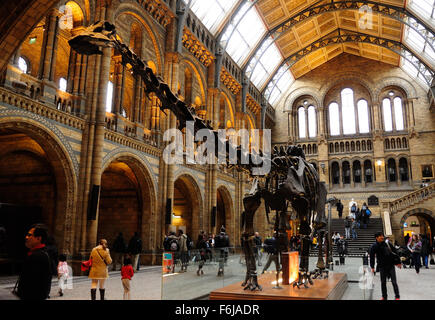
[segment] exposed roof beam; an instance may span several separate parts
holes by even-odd
[[[276,68],[267,81],[262,92],[267,100],[274,89],[279,80],[278,78],[273,87],[269,88],[269,84],[273,79],[276,74],[281,67],[288,63],[287,70],[291,68],[298,61],[309,54],[330,45],[342,44],[347,42],[362,43],[367,43],[385,48],[401,56],[408,61],[421,73],[429,74],[429,76],[425,76],[425,80],[429,87],[431,86],[435,73],[425,62],[416,55],[405,45],[400,42],[367,34],[352,31],[343,29],[337,29],[340,34],[333,36],[325,36],[313,42],[309,45],[288,57]],[[346,34],[341,34],[340,30],[347,32]]]
[[[339,1],[308,8],[293,16],[278,25],[265,34],[261,40],[248,57],[245,64],[242,66],[242,70],[246,71],[254,57],[265,42],[269,37],[273,37],[274,41],[264,50],[256,60],[255,65],[250,69],[254,70],[258,62],[263,54],[272,43],[275,42],[291,28],[307,19],[320,15],[327,12],[333,12],[347,10],[358,10],[366,4],[375,13],[379,13],[383,15],[396,20],[403,24],[407,25],[426,39],[429,45],[435,52],[435,32],[417,17],[406,9],[401,7],[378,3],[373,1],[361,0],[347,0],[345,1]],[[414,19],[417,23],[408,22],[410,18]]]

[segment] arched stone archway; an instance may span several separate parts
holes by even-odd
[[[146,166],[134,154],[122,153],[105,160],[103,167],[100,201],[98,220],[98,229],[97,238],[103,237],[109,241],[109,244],[113,242],[119,232],[123,232],[125,240],[128,241],[132,236],[134,232],[138,232],[143,242],[143,249],[145,252],[154,250],[160,245],[157,241],[160,233],[158,226],[156,210],[156,194],[152,178],[150,173]]]
[[[432,244],[433,239],[435,232],[435,214],[431,211],[427,209],[422,208],[418,208],[409,211],[403,215],[400,221],[400,238],[399,242],[403,242],[403,238],[405,230],[404,224],[410,217],[415,216],[418,218],[420,230],[418,233],[427,234]],[[425,221],[425,223],[421,222]]]
[[[216,226],[216,232],[219,232],[221,226],[224,225],[227,233],[233,241],[236,234],[235,225],[235,217],[232,197],[227,187],[223,186],[219,186],[217,189],[217,203]]]
[[[33,212],[23,216],[17,223],[26,228],[28,223],[41,222],[47,225],[49,232],[54,238],[60,251],[71,255],[79,249],[73,241],[77,219],[75,218],[77,191],[77,180],[74,163],[67,148],[63,143],[63,138],[58,136],[59,132],[52,132],[42,126],[34,120],[26,119],[17,120],[13,119],[0,119],[0,157],[1,161],[0,170],[1,181],[0,202],[13,204],[16,209],[30,207],[41,212],[33,217],[39,221],[31,221]]]
[[[192,176],[188,174],[182,174],[174,179],[174,194],[173,211],[170,229],[174,231],[181,229],[193,239],[196,239],[199,233],[204,227],[204,218],[203,201],[198,184]]]

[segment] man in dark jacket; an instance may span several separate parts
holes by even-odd
[[[384,241],[384,235],[382,232],[378,232],[375,234],[376,242],[370,247],[370,266],[374,274],[375,270],[374,268],[375,262],[375,255],[376,257],[380,272],[381,282],[382,300],[387,300],[387,288],[386,283],[387,277],[391,278],[391,282],[393,286],[396,301],[400,299],[399,289],[397,284],[396,275],[394,264],[394,254],[398,255],[395,247],[388,242],[388,243]],[[401,268],[401,264],[398,264],[397,267]]]
[[[133,236],[130,240],[128,246],[128,253],[131,255],[133,264],[133,269],[137,267],[137,271],[139,271],[139,264],[140,266],[139,256],[142,250],[142,241],[139,236],[137,232],[135,232]]]
[[[219,263],[218,276],[223,276],[224,274],[224,268],[225,258],[228,254],[228,250],[230,245],[229,240],[229,238],[225,231],[226,231],[225,227],[223,225],[220,230],[220,234],[219,235],[215,237],[215,248],[219,249],[220,253],[219,258]]]
[[[271,238],[267,238],[264,242],[264,246],[265,250],[268,254],[268,258],[266,264],[263,269],[262,274],[267,270],[272,262],[274,261],[277,273],[280,269],[279,258],[278,253],[279,255],[278,248],[278,243],[276,238],[277,236],[276,230]]]
[[[336,206],[338,213],[339,219],[343,218],[342,217],[343,209],[343,205],[339,199],[336,205]]]
[[[120,269],[122,268],[123,264],[123,256],[125,253],[126,249],[126,245],[123,236],[122,232],[119,232],[119,233],[112,246],[112,250],[113,264],[113,269],[111,270],[115,271],[118,263],[120,264]]]
[[[348,244],[343,235],[342,234],[340,238],[337,242],[337,251],[339,255],[340,259],[340,264],[344,264],[345,259],[344,259],[346,254],[348,253]]]
[[[25,300],[44,300],[48,298],[50,292],[53,270],[52,270],[50,258],[47,252],[45,244],[48,236],[47,229],[42,225],[38,224],[31,227],[25,238],[25,246],[30,249],[24,261],[21,274],[18,281],[17,294],[20,299]]]

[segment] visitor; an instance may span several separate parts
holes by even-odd
[[[344,220],[345,233],[345,237],[346,239],[350,239],[350,232],[352,224],[351,216],[346,216]]]
[[[45,245],[48,235],[46,227],[40,224],[37,224],[32,226],[26,235],[25,240],[25,245],[29,250],[24,260],[19,278],[16,286],[17,288],[16,295],[23,300],[44,300],[48,298],[50,293],[52,276],[53,272],[52,268],[52,264]]]
[[[352,239],[355,240],[357,239],[357,231],[358,225],[355,219],[352,219],[351,229],[352,233]]]
[[[123,297],[124,300],[131,300],[130,290],[131,286],[130,284],[131,280],[131,279],[134,275],[134,270],[132,266],[132,263],[131,258],[128,257],[124,259],[123,267],[122,265],[121,270],[121,279],[124,290]]]
[[[352,198],[352,199],[349,203],[349,215],[353,218],[355,218],[356,208],[357,208],[357,204],[354,200],[354,198]]]
[[[430,255],[432,250],[431,251],[429,240],[427,236],[428,235],[421,235],[421,251],[422,265],[427,269],[429,268],[428,264],[429,256]]]
[[[362,216],[362,212],[357,206],[357,210],[355,214],[355,220],[357,228],[358,230],[361,226]]]
[[[339,233],[338,232],[334,232],[333,236],[331,238],[333,242],[333,244],[337,244],[338,240],[340,240],[341,237]]]
[[[96,300],[96,289],[99,284],[100,299],[103,300],[105,299],[105,280],[109,277],[108,272],[108,265],[112,264],[112,260],[106,239],[102,239],[99,241],[99,245],[92,249],[90,257],[90,260],[92,260],[92,263],[89,274],[89,278],[92,280],[91,285],[91,300]]]
[[[280,270],[278,246],[277,236],[277,232],[275,231],[274,230],[273,236],[269,238],[267,238],[264,242],[264,247],[265,251],[268,255],[267,261],[262,271],[262,274],[266,272],[272,262],[276,263],[275,264],[276,269],[277,273]]]
[[[131,256],[133,269],[136,269],[138,272],[140,268],[140,261],[139,257],[142,250],[142,241],[139,236],[138,232],[134,232],[134,234],[130,240],[128,246],[127,251],[130,256]]]
[[[344,236],[340,236],[340,237],[337,242],[336,247],[337,245],[337,251],[339,255],[340,260],[340,264],[343,264],[344,266],[345,256],[348,252],[348,244],[346,240],[345,241]]]
[[[126,244],[124,240],[122,232],[119,232],[119,233],[112,246],[112,253],[113,261],[112,270],[116,272],[116,267],[119,262],[120,269],[121,269],[123,265],[123,257],[125,253],[126,249]]]
[[[178,263],[179,259],[179,244],[177,236],[176,237],[175,232],[171,231],[170,231],[168,235],[165,239],[164,242],[164,246],[166,251],[171,252],[173,261],[172,266],[172,273],[176,272],[175,271],[175,265]]]
[[[420,255],[422,247],[422,244],[417,234],[412,234],[411,238],[408,243],[407,246],[410,251],[412,255],[412,262],[415,268],[417,274],[419,274],[421,266]]]
[[[219,249],[219,265],[218,272],[217,276],[223,276],[224,274],[224,264],[226,253],[227,251],[228,253],[228,247],[230,246],[229,239],[229,238],[225,231],[226,231],[224,226],[222,226],[220,230],[220,234],[219,235],[215,237],[215,248]]]
[[[204,274],[203,267],[206,262],[207,258],[207,254],[208,244],[207,238],[204,232],[201,232],[198,238],[197,247],[199,251],[200,257],[200,261],[198,265],[197,275],[199,276]]]
[[[397,284],[395,268],[395,260],[393,255],[397,253],[396,249],[391,244],[384,242],[384,234],[381,232],[377,232],[375,235],[376,242],[371,246],[370,251],[370,261],[371,271],[375,274],[375,255],[379,269],[381,280],[381,284],[382,300],[387,300],[388,296],[387,291],[387,284],[386,286],[387,277],[389,277],[393,286],[394,291],[396,300],[400,300],[400,296],[399,289]],[[401,268],[401,264],[397,264],[397,268]]]
[[[178,232],[178,242],[179,250],[178,248],[181,265],[181,269],[180,272],[187,272],[188,260],[188,249],[187,244],[188,238],[186,234],[184,234],[183,230],[179,229]]]
[[[255,232],[254,237],[254,243],[255,247],[254,248],[254,254],[255,258],[258,262],[258,266],[261,266],[262,252],[261,253],[262,245],[262,238],[260,237],[258,232]]]
[[[68,265],[66,261],[66,255],[64,254],[60,254],[59,256],[59,260],[57,268],[58,285],[59,289],[58,294],[59,292],[59,296],[63,296],[63,292],[65,288],[65,281],[67,281],[70,275],[69,273],[69,269]]]
[[[409,233],[406,233],[404,237],[405,246],[407,246],[408,243],[410,239],[410,237]]]
[[[370,215],[371,215],[371,212],[365,202],[364,202],[362,207],[361,208],[361,225],[362,229],[366,229],[368,227]]]
[[[343,209],[343,203],[342,205],[341,200],[338,200],[337,205],[336,203],[336,207],[338,212],[339,219],[343,218],[342,217]]]

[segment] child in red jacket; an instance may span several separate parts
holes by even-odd
[[[121,269],[121,278],[124,290],[123,299],[126,300],[130,300],[130,281],[134,274],[134,271],[132,265],[131,259],[129,257],[124,259],[124,264]]]

